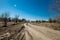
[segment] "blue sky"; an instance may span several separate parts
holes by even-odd
[[[51,17],[54,17],[56,15],[49,12],[49,6],[52,2],[52,0],[0,0],[0,14],[4,13],[5,12],[9,12],[10,16],[13,17],[16,15],[19,15],[21,17],[19,18],[24,18],[28,20],[46,20]]]

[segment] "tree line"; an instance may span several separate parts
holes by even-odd
[[[4,13],[0,15],[0,22],[3,22],[4,23],[3,27],[7,27],[7,23],[10,22],[14,22],[14,24],[18,24],[20,22],[27,22],[27,20],[25,19],[19,19],[19,15],[15,15],[14,19],[13,17],[12,19],[8,13]],[[31,22],[35,22],[39,23],[43,22],[41,23],[45,22],[54,23],[60,23],[60,17],[54,17],[56,18],[51,19],[53,18],[49,18],[48,21],[42,20],[31,21]]]
[[[47,20],[39,20],[33,21],[31,22],[42,23],[60,23],[60,18],[50,18],[46,21]]]
[[[8,13],[4,13],[0,15],[0,22],[3,22],[4,23],[3,27],[7,27],[7,23],[10,22],[14,22],[14,24],[18,24],[20,22],[26,22],[26,19],[19,19],[19,15],[15,15],[14,18],[11,18],[9,14]]]

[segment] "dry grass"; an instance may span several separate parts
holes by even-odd
[[[21,26],[22,28],[22,23],[16,24],[18,25],[14,25],[13,26],[14,22],[8,22],[7,25],[9,27],[1,27],[4,25],[1,21],[0,23],[0,34],[3,33],[7,30],[9,32],[18,32],[16,31],[20,30]]]
[[[4,23],[0,22],[0,27],[4,25],[2,24]]]
[[[32,23],[35,25],[47,27],[51,28],[55,30],[60,30],[60,23]]]
[[[19,24],[13,25],[14,24],[14,22],[9,22],[7,24],[8,27],[1,27],[1,25],[4,23],[0,22],[0,35],[2,35],[5,34],[6,32],[9,32],[11,34],[11,37],[7,38],[5,38],[10,40],[12,38],[15,39],[19,32],[21,32],[21,30],[23,30],[23,29],[21,29],[23,25],[22,25],[23,23],[18,23]],[[24,36],[22,40],[24,40]],[[5,40],[5,39],[2,39]],[[22,34],[22,33],[21,34]],[[22,35],[23,36],[23,35]],[[20,38],[20,37],[19,38]]]

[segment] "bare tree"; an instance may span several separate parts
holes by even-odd
[[[4,26],[2,27],[7,27],[8,17],[9,19],[9,14],[7,13],[3,13],[1,16],[3,23],[4,21]]]
[[[26,18],[25,20],[23,17],[22,22],[26,22]]]
[[[19,20],[19,15],[15,15],[14,21],[16,25],[17,24]]]

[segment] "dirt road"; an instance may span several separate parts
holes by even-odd
[[[60,40],[60,31],[57,31],[46,27],[33,25],[31,24],[26,25],[28,24],[24,24],[25,28],[25,30],[26,40]]]

